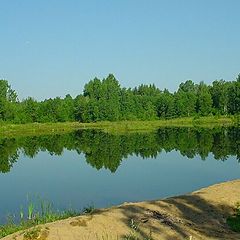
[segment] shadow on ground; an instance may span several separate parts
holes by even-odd
[[[137,228],[136,233],[142,238],[147,240],[151,234],[153,239],[162,239],[166,240],[181,239],[207,239],[240,239],[240,235],[231,231],[226,223],[227,217],[233,212],[233,208],[227,204],[218,204],[210,203],[203,197],[196,194],[191,195],[186,195],[167,199],[160,201],[149,202],[146,204],[124,205],[120,208],[124,216],[122,220],[131,231],[131,222],[134,223]]]

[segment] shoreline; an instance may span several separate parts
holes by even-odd
[[[0,126],[0,135],[3,137],[28,136],[40,135],[47,134],[57,134],[71,132],[75,130],[86,129],[94,129],[101,130],[108,133],[119,134],[123,133],[136,132],[144,132],[153,131],[161,127],[201,127],[208,128],[233,126],[237,123],[235,117],[227,117],[221,116],[219,117],[202,117],[195,119],[193,117],[183,118],[178,118],[166,120],[139,121],[129,121],[107,122],[83,123],[78,122],[48,123],[38,123],[16,124],[5,123]]]
[[[151,239],[171,240],[184,239],[201,240],[206,239],[212,240],[223,239],[240,239],[240,233],[233,232],[226,223],[226,219],[233,214],[235,205],[240,199],[240,179],[209,186],[188,194],[168,198],[159,200],[147,201],[132,203],[126,203],[109,208],[96,210],[92,213],[38,226],[39,236],[35,239],[48,240],[67,239],[71,240],[78,239],[90,239],[94,240],[105,239],[113,240],[122,239],[129,239],[124,237],[134,234],[136,238],[128,238],[131,239],[147,239],[151,234]],[[3,240],[26,240],[24,233],[33,230],[27,230],[4,237]]]

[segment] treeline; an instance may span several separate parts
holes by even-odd
[[[181,155],[192,158],[198,155],[204,160],[211,152],[215,159],[224,161],[230,156],[235,156],[240,163],[240,128],[230,127],[232,128],[218,128],[214,129],[194,128],[160,128],[157,132],[145,133],[135,133],[124,135],[113,135],[95,130],[81,130],[63,135],[56,135],[10,138],[4,138],[0,139],[0,172],[9,172],[11,168],[18,159],[21,153],[33,159],[40,151],[46,151],[52,155],[62,155],[65,149],[75,151],[79,154],[84,154],[87,163],[97,169],[103,168],[108,169],[112,172],[115,172],[123,160],[134,154],[143,158],[156,158],[163,150],[167,152],[175,150],[179,151]]]
[[[42,123],[49,122],[61,122],[72,121],[89,122],[104,121],[133,120],[150,120],[182,117],[189,116],[228,115],[240,114],[240,73],[235,81],[216,80],[211,85],[207,85],[203,82],[196,84],[190,80],[180,84],[178,90],[172,94],[167,89],[161,90],[154,85],[143,85],[133,88],[122,88],[114,76],[111,73],[108,77],[102,80],[95,78],[85,85],[83,93],[74,98],[69,94],[62,98],[59,97],[47,99],[43,101],[37,101],[32,97],[19,101],[16,91],[12,90],[10,86],[6,80],[0,80],[0,121],[16,123],[27,123],[38,122]]]

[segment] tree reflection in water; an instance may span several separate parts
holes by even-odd
[[[45,151],[52,155],[62,155],[65,149],[75,151],[79,154],[84,153],[87,163],[98,170],[102,168],[108,169],[112,172],[115,172],[123,159],[134,154],[143,158],[156,158],[161,151],[169,152],[173,150],[177,150],[184,156],[192,158],[199,154],[202,160],[206,159],[209,153],[212,153],[215,159],[224,161],[230,156],[236,156],[237,160],[240,161],[240,128],[229,127],[231,128],[216,128],[212,129],[200,128],[160,128],[158,131],[149,133],[131,133],[123,135],[114,135],[95,130],[80,130],[68,134],[27,137],[5,138],[0,139],[0,172],[5,173],[9,172],[21,153],[33,159],[40,151]]]

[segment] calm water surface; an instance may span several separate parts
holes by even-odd
[[[130,201],[139,201],[162,198],[189,192],[218,182],[240,178],[240,128],[199,129],[189,128],[162,128],[153,133],[133,133],[125,135],[111,135],[99,131],[85,130],[63,135],[56,135],[29,137],[5,138],[0,139],[0,187],[1,191],[0,206],[0,223],[4,223],[8,214],[18,215],[21,207],[25,207],[30,199],[39,197],[52,202],[57,209],[65,209],[70,207],[77,210],[90,205],[97,207],[105,207]]]

